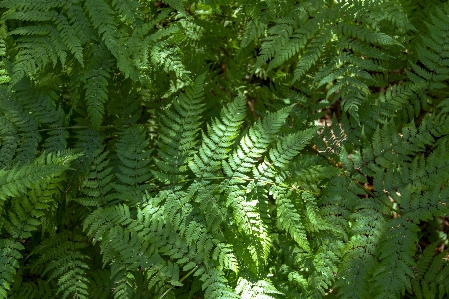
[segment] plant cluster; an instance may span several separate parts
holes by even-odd
[[[407,0],[196,0],[1,0],[0,13],[0,298],[142,299],[147,298],[443,298],[449,295],[449,246],[447,238],[449,205],[449,2]]]

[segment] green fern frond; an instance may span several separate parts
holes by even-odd
[[[406,221],[404,217],[400,217],[392,220],[386,223],[387,229],[382,239],[379,251],[379,256],[380,262],[375,269],[373,274],[372,295],[376,298],[397,298],[397,296],[404,294],[405,288],[411,288],[410,279],[414,276],[412,268],[415,264],[413,257],[415,253],[417,238],[416,233],[419,229],[416,225]]]
[[[47,282],[41,279],[38,279],[34,282],[24,282],[17,291],[11,294],[8,298],[15,299],[23,298],[36,299],[55,299],[57,298],[55,294],[57,290],[55,285]]]
[[[89,294],[91,297],[89,298],[96,299],[106,299],[110,298],[110,295],[112,288],[109,277],[109,271],[105,270],[99,270],[101,269],[94,271],[90,271],[91,283],[91,285],[97,286],[94,288],[89,290]]]
[[[447,34],[446,29],[449,22],[448,11],[449,13],[449,7],[446,3],[441,9],[436,9],[434,13],[429,14],[430,18],[429,22],[425,22],[428,30],[420,36],[421,40],[416,49],[418,59],[421,64],[421,66],[414,62],[410,62],[410,65],[413,71],[406,71],[408,77],[415,83],[426,83],[430,89],[437,93],[439,89],[447,89],[447,85],[445,82],[449,77],[449,68],[447,63],[449,55],[447,48]]]
[[[399,45],[399,43],[391,37],[386,34],[382,33],[374,32],[363,27],[351,24],[339,24],[336,31],[344,35],[353,37],[369,43],[383,45]]]
[[[277,188],[273,187],[270,191],[276,201],[278,224],[281,228],[288,232],[298,245],[306,251],[309,252],[310,250],[310,246],[307,237],[306,231],[302,221],[301,216],[297,211],[295,207],[289,198],[292,192],[290,190],[288,191],[282,188]]]
[[[104,234],[116,224],[125,225],[129,224],[132,220],[128,206],[124,205],[116,205],[108,208],[101,208],[96,210],[87,217],[83,223],[83,229],[94,241],[94,245],[97,241],[101,241]]]
[[[77,169],[80,169],[80,176],[85,175],[90,171],[91,165],[94,160],[97,156],[99,150],[103,151],[103,135],[99,132],[92,129],[85,129],[77,131],[76,137],[77,143],[76,141],[75,148],[80,152],[84,154],[81,156],[73,163],[75,164]]]
[[[10,76],[5,63],[7,59],[6,55],[7,53],[7,45],[5,41],[6,34],[5,30],[2,25],[0,28],[0,84],[6,84],[10,82]]]
[[[64,3],[67,10],[67,16],[72,29],[67,28],[68,33],[67,36],[73,34],[69,31],[73,30],[81,45],[86,45],[88,42],[96,39],[96,34],[93,25],[89,20],[84,11],[84,7],[80,5],[76,2],[72,2],[68,3]],[[80,54],[78,46],[78,42],[75,40],[73,44],[69,47],[69,49],[73,48],[72,53],[74,52],[75,57],[78,59],[82,58]]]
[[[86,73],[84,76],[86,83],[84,87],[85,89],[85,97],[87,108],[88,115],[91,119],[93,128],[98,130],[101,125],[103,119],[104,111],[104,106],[108,99],[107,89],[108,85],[108,81],[107,81],[110,76],[106,71],[100,68],[96,70],[92,70]]]
[[[69,169],[70,162],[76,159],[81,154],[76,154],[72,151],[66,151],[59,153],[44,154],[39,157],[32,163],[21,166],[15,166],[11,169],[0,169],[0,199],[4,200],[9,197],[15,197],[27,193],[27,189],[35,187],[40,184],[49,182],[51,179],[62,175],[65,170]]]
[[[332,242],[331,239],[324,238],[323,243],[318,249],[314,256],[314,258],[306,263],[306,266],[313,267],[314,269],[308,279],[308,292],[310,298],[323,298],[332,292],[332,288],[335,278],[334,273],[337,273],[337,265],[339,262],[340,246],[339,242]]]
[[[77,34],[73,28],[69,23],[69,20],[63,15],[59,15],[55,21],[57,29],[61,37],[63,44],[67,45],[68,50],[70,51],[82,66],[84,66],[83,51],[83,47],[80,40],[78,38]]]
[[[435,252],[439,242],[434,242],[425,248],[422,254],[418,259],[414,278],[412,281],[412,289],[414,293],[419,299],[439,296],[441,299],[446,293],[447,295],[449,289],[446,280],[449,274],[448,263],[446,257],[448,253],[447,249],[435,256]]]
[[[15,86],[14,96],[20,98],[19,102],[23,105],[24,111],[32,111],[32,116],[36,121],[40,127],[47,127],[48,133],[42,145],[48,152],[57,151],[61,151],[67,148],[67,139],[69,134],[67,130],[58,128],[63,127],[64,115],[63,109],[59,106],[56,106],[58,95],[54,92],[46,92],[44,87],[34,85],[26,80],[24,80]]]
[[[72,240],[69,240],[71,233],[69,232],[58,233],[57,237],[58,241],[54,241],[49,244],[43,244],[39,251],[45,255],[37,262],[41,264],[45,262],[47,265],[42,274],[49,272],[48,280],[58,279],[58,288],[57,295],[61,294],[62,298],[89,298],[89,282],[86,271],[88,271],[89,267],[85,261],[89,258],[78,250],[87,246],[74,238],[80,238],[80,236],[71,236]],[[57,245],[56,248],[49,247],[52,245]]]
[[[298,54],[302,50],[306,47],[308,41],[316,34],[320,31],[320,21],[324,21],[320,18],[316,18],[307,22],[301,26],[292,34],[290,39],[285,43],[281,43],[282,47],[278,50],[275,57],[269,63],[267,71],[269,71],[279,66],[287,61],[291,58]],[[304,21],[307,15],[305,12],[300,10],[300,20]],[[280,44],[276,43],[272,46],[278,47]]]
[[[351,236],[349,241],[345,246],[342,262],[338,270],[336,286],[338,289],[338,296],[345,298],[370,298],[369,290],[371,289],[370,280],[376,265],[376,249],[381,237],[380,233],[385,226],[385,217],[376,208],[375,203],[361,203],[357,207],[357,212],[352,214],[349,218],[350,224],[350,232]]]
[[[145,182],[149,180],[151,176],[149,164],[150,164],[150,158],[152,151],[148,150],[149,140],[146,136],[146,132],[142,127],[134,126],[123,131],[116,146],[116,151],[121,163],[118,167],[120,171],[116,175],[122,184],[114,186],[119,192],[124,193],[128,190],[143,190],[148,188],[148,186]]]
[[[269,60],[273,58],[268,67],[268,71],[281,64],[294,55],[303,47],[304,47],[307,41],[318,29],[316,20],[309,22],[300,27],[299,24],[304,22],[307,16],[306,12],[302,9],[292,9],[287,16],[278,20],[276,25],[270,28],[267,32],[267,37],[263,39],[262,46],[255,66],[256,68],[260,67]]]
[[[53,2],[39,2],[32,5],[24,2],[18,3],[5,2],[2,5],[9,8],[10,12],[5,15],[6,19],[20,20],[32,22],[30,25],[13,30],[9,33],[13,35],[17,34],[26,36],[19,38],[17,48],[20,49],[17,58],[17,63],[15,64],[11,80],[11,84],[16,84],[25,76],[32,76],[38,68],[41,69],[45,67],[49,59],[53,62],[54,67],[59,60],[64,66],[67,60],[67,51],[70,51],[79,62],[83,65],[83,46],[77,34],[70,23],[68,18],[64,14],[60,14],[57,10],[65,6],[65,2],[55,1]],[[36,49],[42,49],[45,51],[36,51]],[[29,59],[28,62],[23,59]],[[32,51],[33,47],[35,52]]]
[[[133,283],[135,279],[133,273],[139,267],[145,269],[149,267],[151,261],[147,254],[149,244],[143,240],[140,235],[131,234],[129,230],[123,229],[119,226],[114,226],[105,236],[106,242],[102,241],[102,252],[104,255],[103,264],[109,264],[111,268],[111,279],[115,286],[114,294],[114,298],[119,299],[131,298],[134,291]]]
[[[205,294],[204,292],[206,298],[227,298],[236,299],[240,297],[231,289],[227,286],[226,282],[227,282],[220,271],[214,270],[212,269],[206,273],[202,274],[200,278],[203,282],[203,287],[205,290]]]
[[[117,34],[117,29],[118,25],[116,21],[113,16],[113,11],[109,4],[102,0],[88,0],[85,2],[85,6],[88,11],[90,19],[94,28],[96,29],[99,35],[102,39],[107,47],[116,57],[119,50],[119,44]],[[102,18],[98,18],[98,16],[102,16]]]
[[[177,183],[185,177],[184,173],[187,169],[188,158],[197,142],[197,133],[201,124],[201,118],[199,115],[203,108],[204,104],[202,103],[203,91],[203,84],[205,76],[204,74],[196,79],[192,87],[188,87],[185,93],[181,94],[169,110],[167,110],[165,116],[162,120],[164,124],[160,134],[160,141],[158,142],[159,152],[159,157],[154,160],[161,171],[154,171],[155,177],[163,183]]]
[[[240,94],[236,99],[227,106],[225,106],[221,112],[221,119],[213,119],[212,124],[207,126],[208,130],[208,134],[203,134],[202,143],[198,152],[189,163],[190,169],[199,177],[215,176],[220,169],[221,171],[221,160],[225,159],[239,132],[240,126],[245,115],[245,98]]]
[[[127,20],[130,24],[134,24],[138,21],[142,21],[142,16],[137,12],[142,8],[142,4],[137,1],[131,0],[132,1],[126,0],[112,0],[112,4],[119,12],[120,16],[121,16]]]
[[[283,293],[279,292],[273,285],[270,281],[266,280],[257,280],[249,278],[243,276],[239,278],[238,283],[237,281],[236,291],[242,298],[246,298],[250,299],[254,298],[275,299],[274,295],[283,295]]]
[[[247,250],[250,258],[247,262],[249,269],[255,273],[259,272],[267,261],[271,249],[272,243],[269,227],[264,214],[263,207],[262,197],[265,193],[263,189],[257,187],[250,190],[233,190],[230,197],[228,198],[228,202],[232,201],[230,205],[233,209],[233,214],[236,225],[243,238],[248,240]]]
[[[79,197],[74,200],[85,206],[103,206],[114,199],[116,195],[110,193],[113,187],[112,182],[113,176],[112,167],[108,167],[109,162],[106,158],[109,152],[99,148],[97,151],[93,153],[93,160],[91,165],[91,169],[81,183],[80,190],[84,194],[88,197]]]
[[[37,230],[42,221],[41,218],[45,215],[45,211],[50,208],[49,202],[52,201],[49,190],[46,190],[48,194],[40,194],[34,190],[30,190],[27,197],[19,197],[13,200],[12,205],[12,211],[9,210],[8,217],[5,221],[4,226],[5,230],[15,238],[19,238],[23,239],[31,237],[33,231]]]
[[[169,73],[170,72],[174,72],[178,78],[186,80],[187,76],[190,72],[187,70],[185,68],[182,57],[180,55],[181,49],[177,47],[171,47],[168,42],[160,42],[155,44],[152,48],[151,55],[151,61],[156,65],[163,66],[165,72]]]
[[[15,275],[19,266],[19,261],[22,257],[22,254],[18,251],[25,249],[21,243],[11,239],[5,239],[1,238],[0,241],[0,263],[1,267],[0,276],[0,298],[5,299],[9,297],[7,292],[11,289],[11,285],[14,280]]]
[[[292,84],[299,79],[317,63],[318,60],[325,48],[324,47],[331,41],[332,37],[332,32],[327,29],[322,29],[317,35],[313,41],[306,47],[306,51],[302,58],[299,61],[294,72],[294,76],[292,82]]]
[[[268,159],[262,163],[252,171],[256,179],[260,179],[264,181],[275,181],[280,184],[284,175],[278,173],[278,170],[282,170],[286,168],[288,164],[292,162],[292,161],[306,145],[306,144],[316,133],[316,128],[310,128],[310,129],[286,136],[276,143],[276,147],[271,148],[268,154],[269,160]]]
[[[287,107],[276,112],[267,114],[263,120],[259,120],[251,127],[246,135],[242,138],[238,147],[230,153],[230,157],[227,161],[223,161],[223,168],[225,172],[229,177],[238,176],[243,176],[250,171],[257,159],[262,157],[263,153],[267,150],[267,147],[272,141],[284,122],[292,108],[293,107]]]
[[[186,14],[186,11],[184,7],[183,0],[162,0],[162,2],[167,4],[174,8],[175,9],[179,12],[184,15]]]

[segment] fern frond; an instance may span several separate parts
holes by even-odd
[[[236,299],[240,297],[231,289],[227,286],[226,281],[221,272],[213,269],[211,269],[206,273],[202,274],[200,278],[203,282],[203,287],[205,290],[205,298],[227,298]]]
[[[280,184],[284,175],[280,174],[278,177],[278,171],[286,168],[289,163],[293,160],[306,145],[307,142],[315,135],[316,129],[310,127],[310,129],[286,136],[276,143],[276,147],[270,149],[268,154],[269,160],[265,161],[253,170],[254,178],[266,181],[275,181]]]
[[[160,134],[160,141],[158,142],[159,152],[159,157],[154,160],[161,171],[155,171],[155,177],[163,183],[177,183],[184,177],[183,173],[187,170],[187,160],[197,142],[197,133],[201,124],[199,115],[203,108],[202,98],[203,94],[203,84],[205,76],[204,74],[196,79],[193,86],[187,88],[185,93],[180,95],[171,108],[167,110],[165,116],[162,120],[164,124]]]
[[[369,291],[371,287],[370,281],[376,264],[376,253],[377,245],[381,239],[381,231],[385,225],[386,219],[376,208],[375,203],[361,203],[357,207],[357,212],[352,214],[349,218],[351,222],[350,232],[351,236],[349,241],[345,246],[342,262],[338,271],[336,286],[338,289],[338,296],[345,298],[370,298]]]
[[[309,252],[310,250],[310,246],[307,237],[306,231],[302,221],[301,216],[296,209],[289,198],[292,195],[290,190],[286,190],[282,188],[273,187],[270,191],[276,201],[278,224],[281,228],[288,232],[298,245],[306,251]]]
[[[416,225],[406,221],[404,217],[400,217],[392,220],[386,223],[387,230],[382,239],[379,251],[379,256],[380,262],[374,271],[373,276],[372,293],[375,298],[397,298],[397,296],[404,294],[405,288],[411,288],[410,279],[414,276],[412,268],[415,264],[413,257],[415,253],[417,238],[416,233],[419,229]]]
[[[74,56],[82,66],[84,66],[83,51],[83,47],[73,27],[69,24],[69,20],[63,15],[59,15],[55,21],[57,30],[58,30],[62,40],[63,44],[66,45],[68,50],[71,51]]]
[[[41,279],[38,279],[34,282],[23,282],[19,290],[11,294],[10,298],[18,299],[20,298],[39,299],[43,298],[50,299],[55,299],[57,298],[55,294],[57,290],[55,285],[47,282]]]
[[[71,28],[67,28],[67,36],[71,35],[73,29],[73,32],[78,39],[81,45],[86,45],[90,41],[97,39],[95,30],[93,24],[89,21],[88,17],[84,12],[84,7],[80,5],[76,2],[72,2],[64,4],[67,9],[67,15]],[[82,64],[79,59],[83,59],[82,58],[79,51],[78,42],[75,40],[72,46],[68,47],[69,49],[73,48],[72,52],[75,56],[80,62]]]
[[[313,258],[307,265],[313,267],[314,269],[308,279],[308,291],[310,298],[323,298],[331,292],[335,278],[334,274],[337,270],[337,264],[339,263],[339,259],[341,243],[337,241],[332,241],[332,238],[323,238],[324,241],[318,249]]]
[[[84,74],[85,86],[84,85],[85,93],[85,98],[87,107],[87,111],[92,123],[92,127],[97,130],[101,125],[103,119],[104,111],[104,106],[108,99],[108,79],[110,76],[107,71],[100,67],[99,69],[93,69],[89,71]]]
[[[23,104],[19,102],[13,93],[9,92],[2,88],[1,92],[4,100],[0,101],[0,110],[2,113],[1,121],[4,126],[1,133],[1,137],[5,142],[1,146],[2,159],[4,164],[21,164],[28,163],[34,159],[38,152],[38,144],[41,140],[41,136],[37,129],[40,121],[46,122],[50,118],[41,116],[42,109],[50,108],[46,111],[50,113],[57,119],[50,120],[58,123],[59,114],[54,110],[48,106],[52,105],[45,99],[39,98],[33,103],[33,99],[27,99]],[[27,105],[32,103],[38,107],[36,116],[29,112]],[[40,107],[41,104],[48,107]]]
[[[173,47],[167,42],[163,41],[157,43],[152,47],[151,54],[151,61],[156,65],[163,66],[165,73],[174,72],[179,79],[187,80],[186,76],[190,73],[185,67],[181,56],[180,55],[181,49],[178,47]]]
[[[323,51],[325,46],[329,43],[332,37],[331,31],[327,29],[322,29],[317,35],[313,41],[307,46],[306,51],[303,57],[299,61],[294,72],[294,76],[292,81],[292,85],[296,81],[300,79],[318,60]]]
[[[18,260],[22,258],[22,254],[18,251],[25,249],[21,243],[11,239],[6,239],[2,238],[0,241],[0,262],[1,268],[0,275],[0,298],[5,299],[9,297],[7,292],[11,289],[11,285],[14,280],[15,275],[19,266]]]
[[[117,29],[118,25],[116,21],[113,16],[113,11],[109,4],[102,0],[88,0],[85,2],[85,6],[89,12],[89,16],[93,26],[98,32],[99,35],[102,39],[107,47],[116,57],[119,50],[119,46],[117,34]],[[98,16],[102,16],[102,18],[98,18]]]
[[[287,107],[276,112],[267,114],[267,115],[262,121],[258,120],[249,130],[247,134],[242,138],[238,147],[230,153],[230,157],[227,161],[223,161],[223,167],[225,172],[229,177],[238,176],[243,176],[250,171],[257,159],[262,157],[263,153],[268,149],[266,147],[270,144],[286,119],[292,107]]]
[[[94,288],[89,289],[89,294],[91,297],[89,298],[96,299],[106,299],[110,298],[110,294],[112,289],[112,286],[110,280],[109,271],[105,270],[98,270],[94,271],[90,271],[91,285],[97,286]]]
[[[189,163],[190,169],[199,177],[215,176],[218,170],[221,170],[221,160],[225,159],[238,134],[239,129],[245,115],[245,105],[246,103],[243,95],[239,95],[236,99],[227,106],[225,106],[221,112],[221,119],[213,119],[212,124],[207,126],[208,130],[208,134],[203,134],[202,143],[198,152]]]
[[[152,151],[148,148],[149,140],[146,136],[146,132],[142,127],[134,126],[123,131],[118,142],[116,151],[121,163],[119,166],[120,172],[116,174],[122,185],[116,185],[115,187],[119,192],[124,193],[127,189],[144,191],[143,190],[148,188],[148,185],[144,183],[149,180],[151,176],[149,165]]]
[[[37,86],[26,80],[22,80],[22,82],[16,85],[14,95],[22,105],[25,111],[30,111],[33,117],[40,127],[48,127],[48,133],[42,145],[48,152],[57,151],[61,151],[67,148],[67,139],[69,134],[67,130],[59,128],[63,127],[64,117],[64,113],[61,106],[56,106],[58,96],[55,91],[50,92],[46,91],[45,87]]]
[[[102,152],[105,150],[101,148],[93,153],[93,161],[89,172],[81,183],[80,190],[83,194],[87,195],[87,197],[79,197],[74,200],[85,206],[103,206],[114,199],[116,195],[110,193],[113,187],[112,182],[113,176],[112,167],[108,167],[109,162],[106,158],[109,152],[109,151]]]
[[[39,258],[35,267],[41,265],[46,265],[43,274],[49,273],[48,280],[58,279],[58,289],[57,294],[64,298],[89,298],[89,281],[87,277],[86,278],[89,267],[86,262],[88,257],[80,252],[81,249],[86,247],[86,243],[82,241],[83,237],[68,231],[64,231],[55,236],[53,240],[43,243],[36,253],[41,253],[43,256]]]
[[[103,208],[97,209],[87,217],[83,223],[83,229],[87,234],[87,235],[94,239],[94,243],[102,240],[103,235],[116,224],[125,225],[129,224],[132,221],[129,209],[129,207],[125,205],[117,205],[107,208]]]
[[[412,282],[412,289],[413,291],[419,299],[439,296],[440,298],[447,294],[449,289],[446,280],[449,274],[448,263],[446,258],[448,251],[447,249],[436,255],[434,254],[439,242],[435,242],[426,247],[426,248],[418,259],[417,264],[417,268],[415,276]]]
[[[5,39],[6,33],[2,32],[1,31],[5,31],[3,27],[0,27],[1,33],[0,34],[0,84],[5,84],[10,82],[10,78],[9,73],[5,66],[7,66],[5,64],[7,57],[6,58],[7,50],[7,45],[5,41]]]
[[[449,13],[449,7],[446,3],[441,10],[436,8],[435,12],[429,14],[430,17],[429,22],[425,22],[427,29],[425,33],[420,36],[421,40],[416,49],[417,51],[417,57],[422,66],[419,65],[415,62],[409,62],[413,72],[407,70],[406,72],[411,81],[415,83],[426,83],[431,90],[438,93],[438,90],[443,89],[447,89],[448,85],[444,82],[449,78],[449,67],[447,61],[448,61],[449,53],[447,49],[447,33],[446,29],[449,22],[448,11]]]
[[[28,188],[31,188],[50,181],[50,179],[55,178],[63,174],[63,172],[69,168],[70,162],[76,159],[81,154],[76,154],[72,151],[66,151],[59,153],[44,154],[39,157],[32,163],[21,166],[14,166],[11,170],[3,169],[0,170],[0,199],[4,200],[8,197],[15,197],[26,193]]]
[[[0,299],[90,298],[97,299],[186,298],[317,298],[445,298],[449,293],[449,269],[445,219],[449,213],[449,152],[448,45],[449,5],[442,0],[320,1],[268,0],[258,1],[206,0],[191,2],[183,0],[2,0],[0,10]]]
[[[236,292],[242,297],[240,298],[246,298],[250,299],[254,298],[275,299],[274,295],[285,295],[278,291],[269,280],[256,280],[249,277],[244,276],[239,278],[236,288]]]
[[[182,14],[185,15],[186,13],[183,2],[183,0],[163,0],[161,1],[169,5],[175,9]]]
[[[112,0],[112,4],[119,12],[120,16],[121,16],[127,20],[130,24],[134,24],[138,21],[142,21],[142,16],[137,12],[142,8],[142,4],[137,1],[131,0],[132,1],[126,0]]]
[[[279,65],[298,52],[305,44],[307,40],[307,36],[312,36],[318,29],[315,22],[306,23],[305,25],[300,27],[299,24],[304,22],[307,15],[305,11],[297,8],[298,9],[292,9],[286,17],[278,19],[275,26],[271,27],[267,32],[267,37],[263,39],[262,46],[254,68],[259,68],[266,62],[274,57],[267,70]],[[301,29],[297,29],[299,26]]]

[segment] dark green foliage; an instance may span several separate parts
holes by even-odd
[[[0,298],[92,298],[97,299],[186,298],[446,298],[449,294],[448,238],[449,170],[449,45],[449,3],[445,1],[376,1],[210,0],[196,1],[174,0],[151,1],[135,0],[0,0],[0,229]]]

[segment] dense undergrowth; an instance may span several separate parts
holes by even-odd
[[[381,1],[253,0],[154,1],[142,0],[1,0],[0,13],[0,298],[118,298],[447,298],[449,291],[448,242],[449,116],[449,4],[445,1],[385,0]]]

